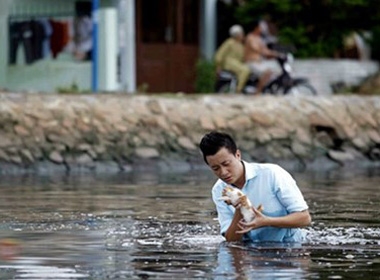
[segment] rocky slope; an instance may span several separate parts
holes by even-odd
[[[39,172],[56,170],[116,172],[120,170],[169,170],[198,168],[204,165],[198,148],[198,144],[203,134],[211,130],[221,130],[231,133],[236,139],[244,159],[262,162],[274,162],[294,168],[328,168],[338,166],[359,166],[380,164],[380,97],[376,96],[290,97],[263,96],[257,97],[230,95],[226,96],[214,95],[156,96],[134,96],[102,94],[94,95],[34,95],[5,93],[0,95],[0,172],[23,170]]]

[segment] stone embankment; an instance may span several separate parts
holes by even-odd
[[[163,96],[133,96],[104,94],[94,95],[31,95],[6,93],[0,95],[0,172],[8,172],[20,170],[40,172],[60,170],[110,172],[122,170],[174,170],[204,167],[203,160],[198,149],[198,144],[203,134],[212,130],[226,131],[235,137],[245,159],[261,162],[274,162],[296,168],[326,168],[338,166],[376,165],[380,163],[380,97],[341,96],[323,97],[277,97],[273,96],[253,97],[241,96],[191,95],[167,97]]]

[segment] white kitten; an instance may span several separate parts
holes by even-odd
[[[240,210],[242,214],[244,219],[246,222],[250,222],[255,218],[255,214],[253,210],[252,209],[252,205],[250,201],[246,195],[240,190],[237,188],[229,186],[226,186],[223,190],[221,199],[219,200],[223,200],[234,205],[236,205],[240,198],[240,203],[241,205]],[[257,209],[262,212],[262,206],[261,203]]]

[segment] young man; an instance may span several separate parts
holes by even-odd
[[[255,242],[267,241],[280,242],[302,242],[304,237],[300,228],[311,224],[311,219],[307,205],[296,183],[289,173],[279,166],[274,164],[261,164],[242,161],[240,152],[231,136],[220,132],[210,132],[203,137],[200,143],[200,147],[205,161],[219,179],[212,188],[212,197],[216,207],[222,235],[229,241],[242,241],[249,240]],[[256,215],[255,219],[249,223],[243,222],[239,202],[235,205],[229,205],[220,199],[223,189],[228,185],[238,188],[249,198],[253,205],[253,209]],[[264,210],[260,213],[256,208],[261,204]]]

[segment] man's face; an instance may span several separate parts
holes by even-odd
[[[238,149],[235,155],[230,152],[225,148],[223,147],[214,155],[207,156],[206,159],[210,167],[213,171],[216,176],[221,179],[228,184],[236,184],[241,177],[244,176],[244,170],[243,166],[241,162],[241,155]]]
[[[254,33],[258,35],[261,35],[262,33],[262,29],[260,25],[257,25],[253,30]]]

